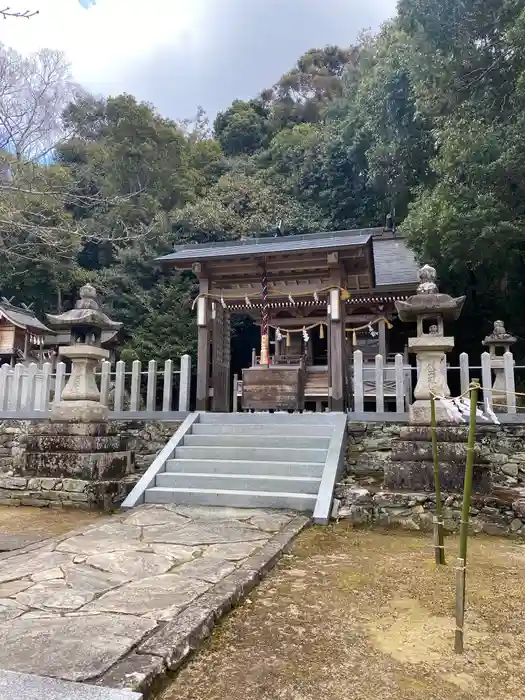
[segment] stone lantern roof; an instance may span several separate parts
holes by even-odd
[[[78,326],[88,326],[102,330],[119,330],[123,324],[112,320],[101,310],[97,301],[97,296],[96,289],[90,284],[86,284],[80,290],[79,298],[75,304],[75,308],[58,315],[46,314],[50,325],[57,328],[72,328]]]
[[[466,297],[453,298],[447,294],[440,293],[436,281],[436,269],[428,265],[424,265],[419,271],[419,283],[416,294],[410,297],[405,301],[396,301],[395,304],[400,320],[407,322],[415,321],[423,315],[432,315],[439,316],[444,320],[456,321],[461,312]]]
[[[496,346],[500,345],[505,346],[509,346],[517,342],[517,338],[506,331],[503,321],[498,320],[493,323],[493,332],[484,338],[483,345],[488,346]]]

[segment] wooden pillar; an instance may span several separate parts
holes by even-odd
[[[197,302],[198,343],[197,362],[196,407],[198,411],[208,411],[209,377],[210,347],[210,306],[209,299],[205,297],[200,297]],[[207,277],[200,276],[200,293],[203,294],[207,293],[209,289],[209,281]],[[193,267],[194,272],[199,275],[202,271],[199,263],[196,263]]]
[[[386,363],[387,352],[386,331],[386,324],[385,320],[380,320],[378,323],[379,345],[379,353],[383,358]]]
[[[343,366],[344,358],[344,350],[343,346],[344,338],[344,316],[338,320],[331,319],[330,324],[330,365],[331,387],[330,410],[340,412],[344,410],[345,403],[344,390],[344,370]],[[340,299],[339,302],[340,308],[343,309],[343,305]]]
[[[328,253],[328,264],[331,269],[331,276],[334,287],[331,289],[329,298],[330,312],[329,332],[330,336],[330,358],[329,366],[331,391],[330,402],[330,410],[340,412],[344,411],[346,406],[345,387],[345,333],[345,302],[340,298],[342,284],[345,280],[344,270],[337,253]]]

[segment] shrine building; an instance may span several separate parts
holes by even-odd
[[[405,299],[415,293],[418,282],[418,266],[413,254],[395,231],[378,228],[300,235],[252,238],[234,241],[177,246],[173,252],[158,259],[162,267],[194,272],[199,281],[199,292],[195,302],[198,329],[197,410],[232,411],[231,340],[231,320],[236,315],[248,317],[261,329],[244,365],[236,370],[242,377],[238,387],[242,410],[301,410],[305,409],[343,411],[352,406],[351,359],[355,349],[362,349],[364,366],[373,365],[377,353],[385,360],[385,399],[388,399],[388,371],[393,369],[393,353],[406,352],[406,331],[397,320],[395,301]]]

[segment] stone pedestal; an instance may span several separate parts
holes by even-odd
[[[62,392],[61,400],[53,405],[51,414],[53,419],[64,421],[82,422],[99,421],[106,419],[108,414],[108,407],[100,403],[100,393],[96,383],[95,370],[101,361],[109,357],[109,352],[101,348],[85,344],[78,344],[59,349],[60,355],[71,360],[71,373],[67,383]]]
[[[393,490],[423,491],[434,492],[434,478],[431,429],[428,427],[410,426],[402,428],[399,438],[392,441],[391,461],[385,462],[384,477],[384,487]],[[468,432],[467,427],[462,426],[452,427],[438,427],[437,434],[439,446],[439,465],[441,489],[445,492],[461,492],[463,488]],[[476,448],[473,481],[473,491],[480,493],[489,493],[491,489],[491,474],[490,463],[483,457],[480,449]]]
[[[127,438],[123,437],[118,422],[88,422],[58,421],[54,420],[34,422],[24,437],[24,453],[16,472],[22,476],[66,480],[71,494],[71,506],[109,510],[117,507],[134,485],[134,463]],[[61,494],[57,494],[57,501],[62,501]]]
[[[446,364],[446,357],[445,353],[454,347],[454,339],[451,337],[427,335],[423,335],[418,337],[409,339],[409,350],[416,354],[418,374],[418,378],[414,393],[415,402],[409,407],[409,423],[420,425],[429,425],[431,421],[431,394],[447,397],[451,394],[447,383]],[[447,423],[451,421],[444,408],[437,401],[436,405],[437,419],[438,423]]]

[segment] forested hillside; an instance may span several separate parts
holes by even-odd
[[[386,213],[395,210],[396,222],[422,260],[437,264],[443,289],[469,295],[464,322],[459,329],[462,346],[477,350],[493,319],[502,317],[513,332],[525,337],[525,118],[525,12],[523,0],[399,0],[398,15],[375,36],[363,35],[354,46],[316,48],[301,56],[289,72],[248,101],[236,101],[210,124],[202,112],[190,124],[168,120],[129,94],[100,100],[72,83],[62,56],[50,51],[26,60],[3,46],[0,57],[0,146],[7,155],[0,191],[0,292],[46,311],[69,307],[81,282],[93,281],[127,331],[125,355],[163,359],[195,348],[191,302],[195,280],[163,275],[152,261],[177,243],[269,234],[279,220],[286,234],[384,224]]]

